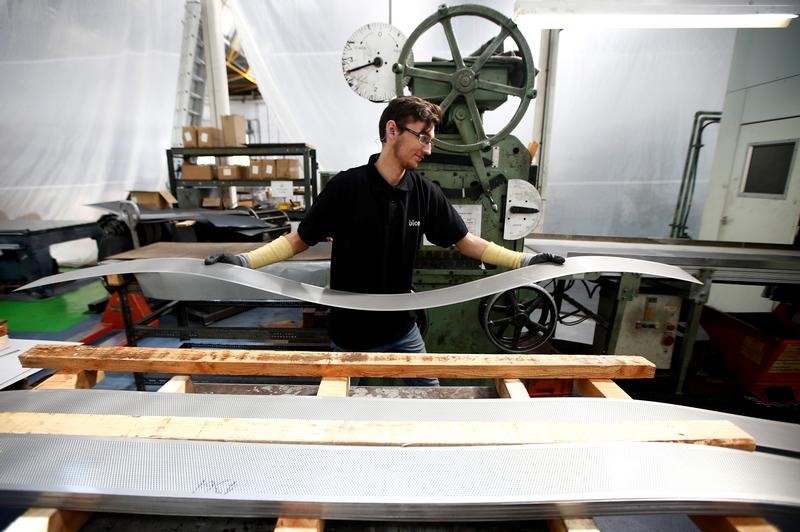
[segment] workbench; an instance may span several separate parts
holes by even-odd
[[[524,445],[575,445],[579,442],[674,442],[727,447],[747,454],[758,442],[733,424],[712,420],[657,422],[626,421],[578,424],[552,419],[544,422],[510,421],[500,416],[478,424],[450,420],[433,424],[414,420],[414,414],[394,408],[390,412],[396,421],[351,417],[342,403],[340,416],[317,420],[313,414],[302,414],[304,402],[315,398],[275,398],[287,402],[283,419],[268,414],[262,419],[238,419],[234,416],[214,417],[209,407],[201,407],[202,417],[160,417],[152,410],[146,415],[70,413],[59,406],[57,411],[39,411],[30,406],[0,413],[5,433],[29,438],[62,438],[65,443],[78,436],[130,441],[198,442],[216,441],[239,445],[287,445],[288,456],[292,447],[319,443],[328,449],[354,445],[372,454],[381,448],[434,450],[466,445],[479,452],[501,442],[510,451]],[[94,387],[106,371],[157,371],[176,374],[159,392],[182,393],[198,392],[189,374],[315,375],[323,377],[316,391],[322,403],[358,399],[337,399],[351,394],[348,375],[408,377],[431,376],[471,378],[479,375],[496,379],[496,393],[508,407],[532,405],[541,400],[529,398],[523,378],[559,378],[572,380],[575,393],[584,397],[608,398],[624,404],[631,399],[612,379],[621,378],[649,378],[655,373],[653,365],[641,357],[591,356],[322,353],[124,348],[58,347],[44,346],[30,350],[21,363],[59,370],[54,376],[37,386],[37,390],[63,390]],[[41,507],[54,497],[52,493],[12,524],[10,530],[35,523],[68,523],[74,531],[92,517],[91,511],[103,511],[105,498],[98,488],[89,501],[65,498],[63,509]],[[326,520],[313,516],[313,506],[285,505],[299,513],[277,513],[276,532],[325,530]],[[746,526],[757,526],[764,531],[778,530],[760,516],[727,518],[713,515],[691,517],[702,530],[747,530]],[[599,530],[590,515],[577,515],[577,508],[565,503],[549,510],[549,530]],[[357,476],[368,464],[353,462],[347,470],[335,471],[340,480]],[[233,479],[213,483],[215,493],[228,493],[235,485]],[[295,479],[312,491],[326,479],[313,477]],[[236,515],[234,500],[229,502],[224,513],[217,504],[212,515]],[[96,515],[103,523],[125,523],[126,516]],[[113,462],[124,468],[134,466],[128,458],[118,456]],[[476,398],[458,409],[479,408],[484,400]],[[344,521],[330,521],[331,530],[348,530]],[[49,463],[47,467],[70,471],[69,463]],[[188,506],[177,514],[206,515],[201,510],[195,513]],[[142,402],[151,403],[161,393],[141,396]],[[154,507],[142,506],[134,514],[153,513]],[[442,521],[464,521],[464,517],[455,513]],[[204,398],[204,402],[225,402],[224,396]],[[69,391],[65,391],[58,404],[69,403]],[[514,480],[535,483],[543,480],[525,477]],[[175,398],[163,404],[193,403]],[[270,505],[263,505],[259,515],[268,515]],[[502,513],[488,518],[507,522]],[[647,483],[658,484],[659,478],[648,478]],[[434,402],[423,410],[437,410]],[[203,492],[212,486],[204,480]],[[518,469],[524,463],[507,464]],[[564,469],[565,483],[571,474]],[[137,515],[127,517],[143,523]],[[87,405],[82,399],[74,404]],[[631,507],[626,515],[637,512]]]

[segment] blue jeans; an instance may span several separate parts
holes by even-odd
[[[395,341],[381,346],[364,350],[366,352],[381,352],[414,353],[426,353],[425,345],[418,327],[415,323],[406,335]],[[403,378],[404,382],[410,386],[439,386],[438,378]],[[331,342],[332,350],[338,352],[349,351]],[[351,378],[351,384],[356,385],[359,380]]]

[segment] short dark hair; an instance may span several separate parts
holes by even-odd
[[[386,123],[390,120],[394,120],[397,124],[402,126],[409,121],[422,121],[426,123],[426,131],[440,123],[442,119],[442,110],[438,105],[418,97],[414,96],[401,96],[391,100],[381,115],[379,123],[379,138],[383,143],[385,140],[385,133]]]

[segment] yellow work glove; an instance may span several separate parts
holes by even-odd
[[[480,258],[482,262],[513,269],[534,264],[544,263],[563,264],[565,260],[563,257],[548,253],[534,254],[511,251],[494,243],[490,242]]]

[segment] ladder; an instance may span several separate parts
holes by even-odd
[[[173,125],[172,142],[172,147],[182,147],[182,127],[190,125],[201,125],[206,88],[207,72],[205,57],[205,50],[202,25],[202,8],[200,0],[187,0],[185,6],[185,14],[183,24],[183,32]]]

